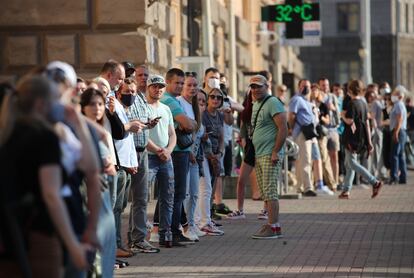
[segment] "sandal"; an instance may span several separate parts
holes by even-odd
[[[349,192],[345,191],[347,192],[343,192],[337,197],[340,199],[349,199]]]

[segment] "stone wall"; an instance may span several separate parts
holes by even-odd
[[[165,69],[171,66],[172,45],[169,41],[175,30],[175,15],[167,4],[163,2],[155,2],[148,8],[148,0],[70,0],[43,0],[39,1],[15,0],[9,2],[0,9],[0,80],[13,78],[22,74],[34,66],[46,64],[50,61],[58,59],[68,62],[74,66],[81,76],[91,76],[96,75],[103,63],[111,58],[120,61],[128,60],[138,63],[144,63],[153,64],[159,70]]]
[[[137,64],[145,63],[150,67],[150,71],[163,74],[171,66],[180,66],[175,62],[177,56],[187,56],[190,52],[190,47],[196,48],[195,55],[202,55],[202,27],[200,10],[192,23],[192,28],[198,28],[193,35],[198,39],[193,38],[189,32],[188,10],[187,5],[191,4],[201,8],[203,0],[70,0],[12,0],[0,8],[0,80],[14,80],[35,66],[44,65],[53,60],[63,60],[73,65],[80,76],[89,78],[97,75],[103,63],[109,59],[121,61],[129,60]],[[236,56],[238,83],[239,91],[244,91],[246,84],[246,77],[242,72],[270,69],[274,66],[274,54],[267,40],[259,40],[256,32],[260,18],[260,5],[266,5],[270,1],[234,0],[237,7],[235,16]],[[229,35],[230,30],[228,4],[228,0],[210,0],[213,31],[214,60],[216,68],[229,75],[230,50]],[[289,55],[294,60],[296,56]]]

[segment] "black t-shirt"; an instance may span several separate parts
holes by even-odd
[[[342,111],[347,111],[349,106],[350,100],[351,102],[351,97],[348,95],[346,95],[343,101],[342,107]]]
[[[348,118],[353,119],[356,126],[358,129],[359,123],[362,123],[364,127],[368,116],[368,108],[366,102],[365,102],[361,99],[357,99],[351,100],[351,98],[349,102],[347,105],[347,109],[346,111],[345,118]],[[350,141],[349,136],[354,132],[350,132],[351,128],[351,126],[347,124],[345,124],[344,140],[346,143]],[[363,139],[366,140],[366,138]]]
[[[407,115],[410,114],[408,118],[407,119],[407,129],[410,130],[414,130],[414,107],[412,106],[406,106],[407,111]]]
[[[319,116],[320,124],[327,125],[322,123],[324,122],[321,121],[321,117],[324,116],[329,115],[329,110],[326,104],[324,103],[320,103],[318,109],[319,107]]]
[[[41,189],[39,181],[39,171],[41,167],[48,165],[60,165],[60,154],[59,139],[52,130],[46,127],[43,123],[31,121],[26,121],[20,120],[16,124],[8,140],[0,149],[0,179],[2,184],[1,195],[1,199],[9,201],[18,200],[27,193],[31,193],[34,198],[34,205],[29,207],[32,219],[30,227],[24,227],[47,234],[53,234],[54,228],[41,194]]]

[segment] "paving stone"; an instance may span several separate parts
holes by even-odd
[[[370,190],[354,188],[351,200],[342,200],[327,197],[305,198],[298,200],[280,200],[280,216],[284,238],[273,240],[254,240],[249,237],[265,222],[257,219],[257,214],[262,207],[262,203],[246,200],[245,205],[246,219],[234,221],[226,220],[221,221],[226,234],[222,237],[204,237],[193,246],[185,248],[162,249],[160,253],[151,255],[142,254],[129,259],[130,267],[114,271],[116,277],[414,277],[414,173],[410,171],[409,184],[405,186],[385,186],[379,196],[375,200],[370,199]],[[224,200],[231,209],[236,207],[236,200]],[[125,214],[123,226],[126,233],[128,218]],[[149,205],[148,211],[152,212],[155,202]]]

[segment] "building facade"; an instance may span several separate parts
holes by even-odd
[[[260,22],[260,6],[271,4],[275,1],[233,0],[106,0],[44,0],[40,1],[22,0],[13,0],[3,4],[0,10],[0,80],[14,80],[35,66],[44,65],[53,60],[63,60],[73,65],[80,76],[87,78],[96,76],[104,62],[111,58],[120,61],[128,60],[138,64],[145,64],[150,67],[150,71],[163,74],[169,68],[173,66],[190,69],[199,63],[195,69],[202,75],[201,69],[206,65],[214,66],[227,75],[232,84],[234,95],[242,95],[248,80],[247,72],[270,70],[276,77],[274,82],[281,82],[281,74],[288,71],[298,78],[302,75],[302,64],[297,57],[297,51],[289,47],[283,47],[283,57],[276,62],[274,46],[268,37],[258,33]]]
[[[320,0],[322,28],[322,45],[318,47],[302,47],[300,57],[305,65],[305,76],[314,80],[324,75],[333,81],[343,83],[352,78],[361,78],[363,65],[362,59],[364,55],[361,38],[364,15],[361,8],[363,0]],[[391,85],[404,84],[409,90],[414,91],[414,0],[371,0],[371,43],[372,77],[373,81],[379,83],[387,80]]]

